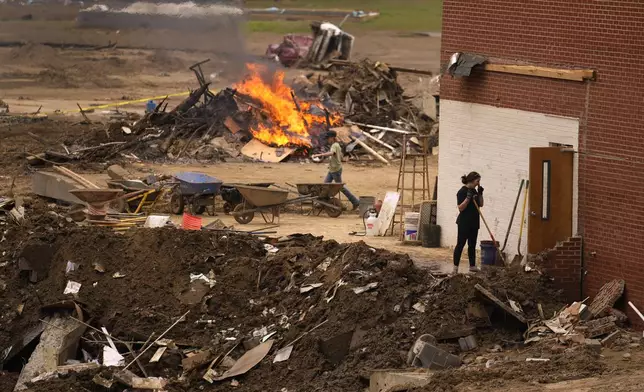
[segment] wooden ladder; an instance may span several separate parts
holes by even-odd
[[[429,145],[429,135],[409,135],[405,134],[403,137],[403,145],[397,185],[397,191],[400,195],[399,202],[393,220],[391,230],[393,235],[395,226],[399,225],[400,239],[404,240],[404,217],[406,212],[418,212],[419,205],[422,201],[429,200],[430,194],[430,180],[428,166],[428,158],[431,152]],[[416,138],[421,148],[421,152],[408,152],[408,143],[413,143],[409,140],[413,137]]]

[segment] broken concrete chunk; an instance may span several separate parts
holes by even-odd
[[[118,165],[112,165],[107,168],[107,173],[109,177],[113,180],[127,180],[131,177],[130,173],[120,166]]]
[[[157,390],[162,389],[166,386],[168,380],[158,377],[149,377],[145,378],[136,376],[136,375],[128,370],[122,370],[114,374],[114,376],[118,381],[135,389]]]
[[[598,354],[601,353],[602,345],[600,340],[596,339],[586,339],[585,342],[586,347],[590,348],[592,350]]]
[[[411,349],[408,356],[408,363],[412,366],[433,369],[443,369],[460,366],[461,362],[460,358],[445,351],[435,346],[435,338],[431,335],[422,335],[414,344]]]
[[[78,342],[85,330],[85,326],[70,318],[60,318],[48,318],[44,331],[42,333],[39,343],[20,374],[19,378],[14,390],[17,391],[28,389],[25,384],[41,374],[56,372],[59,365],[64,364],[66,360],[74,356],[78,347]]]
[[[416,387],[422,387],[427,385],[430,383],[432,375],[425,370],[411,371],[381,370],[377,370],[370,376],[369,383],[369,387],[368,392],[383,392],[406,391]]]
[[[459,345],[462,351],[469,351],[477,348],[478,346],[476,339],[474,335],[471,335],[464,338],[459,338]]]

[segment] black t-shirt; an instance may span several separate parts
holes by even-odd
[[[472,201],[471,201],[464,210],[459,213],[456,223],[459,225],[465,225],[474,228],[480,228],[480,222],[479,213],[476,207]],[[464,185],[457,193],[457,206],[464,202],[467,197],[469,189]],[[476,189],[471,189],[474,193],[473,199],[479,204],[479,197],[478,193]]]

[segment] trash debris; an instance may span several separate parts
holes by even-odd
[[[78,268],[78,266],[77,264],[70,261],[68,261],[66,266],[66,270],[65,271],[66,275],[74,271]]]
[[[312,283],[314,284],[309,284],[301,286],[300,289],[300,293],[306,293],[311,291],[315,289],[323,286],[323,284],[321,283]]]
[[[124,278],[126,275],[120,272],[116,272],[111,276],[115,279]]]
[[[210,350],[205,350],[194,353],[181,361],[184,372],[189,372],[202,366],[208,363],[212,360],[213,354]]]
[[[426,334],[419,337],[410,349],[408,356],[408,364],[411,366],[432,369],[442,369],[461,366],[461,362],[460,358],[445,351],[435,346],[436,339],[431,335]]]
[[[159,347],[152,357],[149,362],[152,363],[154,363],[159,362],[159,361],[167,349],[167,347],[163,346],[165,347]]]
[[[79,293],[81,287],[81,283],[76,282],[72,281],[68,281],[63,293],[63,294],[67,295],[68,294],[72,294],[74,295]]]
[[[216,284],[215,275],[213,270],[210,270],[207,276],[202,273],[191,273],[190,276],[190,280],[191,284],[193,282],[200,281],[206,284],[211,288],[215,286]]]
[[[144,227],[149,228],[158,228],[163,227],[166,225],[170,218],[170,216],[166,215],[149,215],[146,219],[145,224],[144,222]]]
[[[527,321],[524,316],[520,314],[514,310],[510,307],[506,305],[495,296],[488,290],[482,287],[480,284],[475,285],[475,289],[479,291],[482,295],[488,299],[493,303],[512,316],[522,323],[527,325]]]
[[[115,367],[124,366],[125,358],[114,348],[107,346],[103,346],[103,360],[102,362],[104,366],[111,367]]]
[[[378,287],[378,282],[373,282],[366,285],[367,286],[353,288],[354,293],[357,294],[361,294],[365,292],[369,291]]]
[[[420,313],[425,313],[426,307],[425,305],[419,302],[417,302],[411,307],[415,310]]]
[[[289,345],[279,350],[278,351],[273,361],[273,363],[277,363],[285,361],[289,359],[293,350],[294,346],[293,345]]]
[[[270,244],[264,244],[264,247],[267,252],[272,253],[276,253],[280,250],[278,248]]]
[[[121,370],[114,374],[115,378],[122,383],[135,389],[158,390],[164,389],[167,384],[167,380],[163,378],[159,377],[149,377],[145,378],[136,376],[135,374],[127,370]]]
[[[259,363],[269,352],[273,344],[274,340],[269,340],[246,352],[242,357],[238,359],[234,366],[221,375],[213,380],[220,381],[229,378],[244,374]]]

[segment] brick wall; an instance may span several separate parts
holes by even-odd
[[[530,147],[548,147],[550,143],[560,143],[577,147],[579,123],[578,119],[457,101],[441,99],[440,149],[438,171],[441,185],[438,189],[438,207],[437,222],[441,227],[441,243],[445,246],[455,246],[457,236],[456,215],[456,193],[461,186],[460,176],[474,169],[482,175],[482,184],[486,188],[484,214],[491,229],[498,241],[502,243],[507,230],[521,180],[528,178],[529,158],[527,152]],[[514,218],[505,252],[509,260],[517,253],[523,194]],[[526,252],[527,237],[524,225],[522,254]],[[478,239],[489,239],[488,233],[483,226]],[[573,208],[577,205],[577,193],[573,192]],[[574,212],[573,232],[576,232],[577,216]]]
[[[578,118],[580,122],[579,137],[579,232],[584,235],[584,248],[595,256],[586,260],[587,273],[584,284],[588,295],[593,295],[605,282],[617,278],[625,279],[629,300],[644,309],[644,260],[641,243],[644,236],[644,193],[637,184],[644,168],[644,78],[641,74],[644,55],[644,5],[638,0],[532,0],[444,0],[441,60],[444,65],[453,52],[478,53],[499,61],[514,61],[553,67],[585,67],[595,69],[599,75],[596,81],[576,82],[476,71],[471,77],[460,79],[443,78],[441,82],[441,100],[455,100]],[[632,321],[638,317],[629,313]]]
[[[566,241],[561,242],[553,249],[547,252],[547,257],[540,259],[537,263],[546,274],[553,278],[557,286],[563,289],[565,297],[570,302],[581,300],[581,281],[582,259],[582,238],[578,236],[570,238]]]

